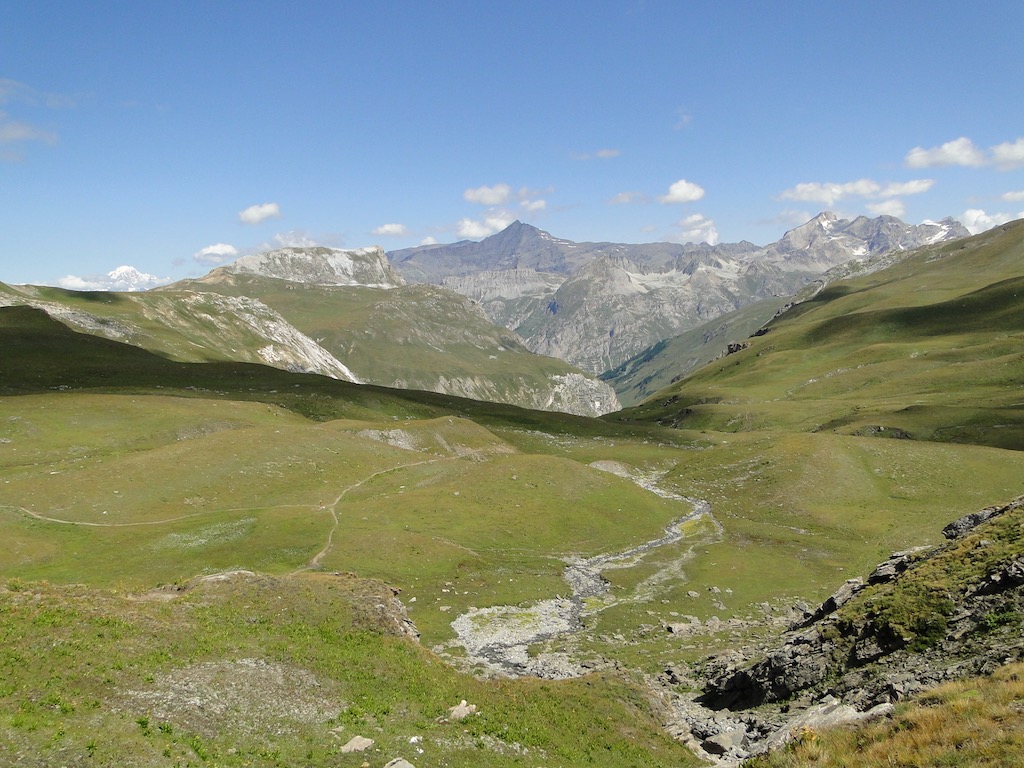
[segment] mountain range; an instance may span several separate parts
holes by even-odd
[[[966,228],[951,219],[910,226],[893,217],[842,219],[825,211],[768,246],[760,247],[747,242],[713,245],[673,244],[574,243],[517,221],[504,230],[479,242],[463,241],[448,245],[428,245],[388,253],[391,263],[407,281],[439,284],[479,302],[493,322],[515,331],[532,351],[565,360],[596,375],[613,369],[651,347],[727,313],[765,299],[787,297],[834,267],[891,252],[904,252],[920,246],[968,236]]]

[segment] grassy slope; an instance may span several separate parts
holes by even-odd
[[[746,761],[746,768],[887,768],[891,766],[972,766],[976,768],[999,768],[1019,765],[1024,746],[1024,710],[1019,703],[1024,697],[1024,664],[1012,664],[999,669],[989,677],[946,684],[898,706],[893,717],[864,727],[834,729],[823,733],[807,732],[793,745],[782,751]]]
[[[1024,329],[1024,280],[1020,267],[1024,243],[1024,223],[1016,222],[975,238],[926,249],[896,266],[863,278],[837,283],[773,321],[767,334],[750,340],[750,348],[717,361],[621,416],[729,432],[768,429],[833,432],[851,434],[899,430],[914,438],[1024,448],[1024,409],[1019,392],[1024,373],[1020,342]]]
[[[426,388],[439,378],[493,379],[497,384],[496,392],[512,393],[526,381],[539,388],[548,377],[578,370],[562,361],[529,353],[512,333],[491,323],[463,297],[433,286],[415,285],[392,289],[319,286],[245,275],[234,275],[230,281],[182,283],[178,287],[259,298],[357,373],[364,380],[390,385],[398,381],[410,388]]]
[[[630,360],[601,375],[601,379],[615,388],[621,404],[625,407],[636,405],[680,378],[723,355],[730,342],[741,342],[766,323],[785,305],[786,298],[765,300],[726,314],[682,334],[658,343]]]
[[[413,643],[394,635],[376,606],[392,597],[383,585],[351,577],[308,576],[289,579],[238,576],[228,580],[197,584],[186,590],[125,595],[78,586],[65,588],[10,580],[0,594],[0,763],[23,766],[290,766],[382,764],[399,755],[425,766],[512,766],[596,764],[614,766],[694,765],[686,750],[661,734],[639,689],[619,679],[604,676],[564,683],[530,681],[482,682],[457,673]],[[446,723],[442,717],[463,698],[477,704],[480,714],[461,722]],[[340,755],[339,748],[357,734],[376,740],[375,748],[364,754]]]
[[[659,476],[664,489],[709,500],[726,533],[720,540],[708,526],[690,531],[690,539],[652,554],[635,568],[607,573],[620,603],[588,618],[580,650],[616,658],[647,671],[736,641],[726,634],[681,645],[659,628],[678,614],[748,616],[759,601],[824,597],[847,575],[866,571],[891,549],[936,540],[939,527],[964,512],[1020,494],[1024,454],[987,447],[772,430],[703,435],[650,425],[581,419],[416,392],[399,392],[236,364],[185,365],[109,341],[70,332],[41,314],[18,308],[0,311],[0,404],[1,522],[9,548],[0,567],[1,575],[134,590],[224,568],[242,567],[283,575],[300,568],[324,547],[338,514],[339,524],[321,567],[375,575],[401,588],[427,645],[452,636],[446,621],[471,605],[526,601],[562,592],[559,555],[607,552],[648,539],[684,509],[585,465],[610,459]],[[8,695],[1,710],[13,725],[23,705]],[[78,523],[101,523],[89,526],[40,520],[26,512]],[[600,698],[613,695],[603,682],[594,682]],[[380,542],[397,555],[382,559]],[[44,741],[57,732],[36,729]],[[519,694],[527,705],[536,691]]]
[[[1024,741],[1024,711],[1019,704],[1024,697],[1024,664],[1012,663],[997,669],[990,677],[947,684],[899,705],[892,719],[854,728],[835,729],[821,733],[807,732],[785,751],[749,761],[750,768],[775,768],[805,766],[845,766],[940,765],[999,766],[1019,765]],[[996,517],[919,561],[893,582],[870,586],[838,610],[839,622],[863,628],[867,621],[879,636],[900,636],[911,647],[924,649],[946,636],[960,600],[975,590],[988,574],[1019,558],[1024,531],[1019,508]],[[1011,647],[1019,642],[1023,615],[1013,611],[986,614],[983,631],[989,647]],[[963,642],[982,642],[968,635]],[[852,646],[855,632],[845,635]]]

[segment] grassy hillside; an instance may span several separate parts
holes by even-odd
[[[361,380],[387,386],[449,392],[482,399],[542,407],[552,384],[551,378],[580,372],[563,361],[530,353],[513,333],[491,323],[475,304],[455,293],[434,286],[414,285],[388,289],[305,284],[239,273],[226,279],[179,282],[176,288],[258,298],[356,372]]]
[[[653,421],[691,428],[731,432],[768,429],[903,437],[1024,449],[1024,405],[1019,394],[1024,372],[1021,338],[1024,334],[1024,269],[1024,222],[1015,222],[971,239],[924,249],[895,266],[866,277],[836,283],[772,321],[764,335],[750,339],[748,348],[715,362],[622,414],[622,418]]]
[[[696,328],[657,344],[612,370],[606,372],[599,377],[615,389],[621,404],[625,407],[636,405],[691,372],[724,355],[729,344],[742,342],[771,319],[786,304],[786,298],[764,300],[718,317]]]
[[[853,395],[771,401],[771,368],[733,380],[722,371],[737,361],[759,365],[754,345],[771,339],[790,362],[806,354],[805,371],[776,376],[809,376],[819,351],[852,356],[871,323],[844,338],[839,301],[867,301],[855,311],[899,313],[933,352],[965,357],[936,371],[958,370],[970,387],[944,394],[982,412],[999,405],[1001,391],[991,357],[963,355],[1014,340],[1013,285],[977,299],[960,298],[997,280],[956,293],[936,278],[925,283],[940,301],[961,300],[992,316],[962,325],[964,339],[952,342],[943,326],[864,291],[823,298],[775,322],[769,333],[622,419],[593,420],[422,392],[391,390],[241,363],[186,363],[69,328],[26,306],[0,309],[0,585],[0,618],[11,658],[0,681],[0,743],[13,745],[0,761],[35,756],[38,765],[112,764],[128,751],[150,765],[362,763],[337,751],[357,729],[381,742],[371,766],[412,751],[410,737],[424,735],[423,765],[574,765],[687,765],[688,753],[658,734],[656,709],[631,681],[778,629],[768,618],[829,595],[847,576],[865,572],[895,549],[934,541],[942,525],[968,511],[1023,493],[1024,452],[999,448],[994,424],[973,442],[884,440],[852,423],[814,431],[814,414],[836,418]],[[707,501],[711,511],[684,524],[681,537],[603,570],[609,591],[583,602],[577,628],[530,644],[531,656],[568,654],[598,670],[575,682],[485,682],[464,676],[438,659],[468,666],[451,622],[475,609],[506,606],[525,609],[571,591],[562,574],[567,560],[629,552],[695,510],[687,498]],[[314,681],[337,713],[295,693],[288,728],[271,738],[225,681],[241,671],[251,680]],[[365,620],[383,583],[401,590],[401,605],[421,632],[421,646]],[[229,703],[227,720],[207,720],[172,704],[185,689]],[[435,720],[464,697],[485,714],[455,729]],[[664,630],[681,616],[698,616],[706,630],[683,639]],[[839,346],[796,351],[810,329]],[[1004,252],[983,238],[969,241],[965,255]],[[732,387],[728,397],[690,395],[690,386]],[[195,579],[241,569],[258,575],[221,582]],[[54,672],[53,640],[75,652]],[[986,323],[999,323],[1009,339],[984,342]],[[884,295],[896,302],[912,281]],[[330,573],[355,573],[338,587]]]
[[[237,574],[153,591],[128,593],[9,580],[0,590],[0,763],[23,766],[265,766],[380,765],[400,755],[422,766],[512,766],[596,764],[614,766],[697,765],[685,749],[662,734],[640,689],[613,675],[568,682],[518,681],[482,682],[456,672],[401,635],[386,607],[393,599],[390,588],[349,576],[318,575],[287,579]],[[448,721],[448,710],[463,699],[475,704],[479,713],[461,721]],[[367,752],[344,755],[339,748],[357,735],[376,741]]]

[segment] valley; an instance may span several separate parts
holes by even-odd
[[[5,285],[0,316],[0,589],[0,762],[25,765],[114,765],[129,751],[138,765],[382,765],[399,756],[421,765],[699,765],[702,758],[734,763],[752,754],[717,737],[751,723],[695,700],[724,680],[728,661],[746,670],[850,579],[865,578],[894,551],[941,546],[946,523],[1024,494],[1020,269],[1024,230],[1017,221],[973,238],[926,243],[874,268],[833,278],[801,261],[804,287],[719,317],[687,343],[667,336],[627,366],[634,408],[582,413],[551,406],[551,381],[566,375],[595,383],[593,373],[531,354],[512,332],[483,318],[484,309],[433,285],[340,285],[228,270],[197,284],[135,294],[96,295]],[[1017,507],[956,546],[981,554],[968,578],[942,560],[922,561],[925,577],[942,567],[943,589],[956,596],[1020,559]],[[258,358],[267,336],[231,319],[226,308],[258,303],[344,368],[310,370]],[[419,371],[496,382],[507,357],[505,393],[528,367],[537,401],[494,402],[475,396],[490,389],[379,386],[366,371],[393,385]],[[487,269],[570,270],[574,249],[549,237],[547,250],[527,251],[520,262],[486,262]],[[1015,608],[985,604],[996,619],[961,626],[968,640],[1013,637],[1021,625]],[[720,351],[690,373],[663,374],[666,353],[684,359],[702,344]],[[318,275],[351,275],[355,261],[309,260]],[[841,225],[819,216],[794,244]],[[403,257],[425,278],[433,249]],[[811,709],[840,688],[824,686],[795,707]],[[375,740],[368,753],[340,751],[356,735]],[[741,329],[742,343],[723,356],[726,328]],[[448,712],[464,699],[478,710],[460,721]],[[756,715],[782,729],[787,720],[774,710]],[[375,251],[373,279],[393,273]],[[199,336],[204,315],[221,321]],[[864,705],[851,682],[843,695]]]

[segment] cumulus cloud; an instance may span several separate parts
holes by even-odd
[[[524,186],[514,191],[510,185],[503,183],[492,186],[484,186],[466,189],[462,195],[466,201],[488,206],[486,212],[480,216],[463,218],[455,224],[455,229],[459,237],[467,239],[481,239],[502,230],[515,221],[523,213],[531,215],[547,209],[547,200],[540,196],[553,192],[553,188],[541,189],[532,189]]]
[[[960,216],[960,220],[967,229],[973,234],[977,234],[997,226],[1019,218],[1024,218],[1024,211],[1015,214],[1007,213],[997,213],[989,214],[980,209],[968,209]]]
[[[211,265],[217,265],[222,264],[235,258],[238,254],[238,250],[233,245],[222,243],[219,243],[207,246],[194,254],[193,259],[199,263]]]
[[[275,202],[253,205],[238,213],[238,217],[244,224],[255,225],[272,218],[280,218],[281,216],[279,205]]]
[[[420,245],[433,245],[438,243],[437,239],[432,236],[427,236],[421,240]]]
[[[456,228],[458,236],[467,239],[480,239],[500,231],[506,228],[513,223],[514,217],[506,212],[496,212],[479,220],[464,218],[459,221]]]
[[[705,194],[705,190],[697,184],[690,182],[685,179],[680,179],[670,186],[667,194],[659,197],[659,201],[666,204],[687,203],[702,199]]]
[[[926,192],[934,186],[935,181],[931,179],[920,179],[903,182],[893,182],[884,185],[870,179],[861,179],[844,183],[827,182],[823,183],[817,182],[801,183],[780,193],[779,198],[807,202],[817,202],[829,206],[842,199],[850,197],[859,197],[871,199],[883,199]]]
[[[718,244],[719,236],[714,221],[701,214],[694,214],[679,220],[676,224],[678,231],[673,238],[675,241],[683,243],[692,242],[713,245]]]
[[[919,194],[929,191],[934,185],[936,180],[930,179],[918,179],[905,182],[890,183],[881,188],[877,196],[884,198],[891,197]]]
[[[910,150],[905,157],[905,164],[912,168],[922,168],[954,165],[961,166],[980,166],[985,164],[986,160],[983,152],[967,137],[961,137],[936,147],[926,149],[919,146]]]
[[[404,224],[396,223],[390,223],[379,226],[372,230],[372,234],[380,236],[404,236],[408,234],[408,229]]]
[[[464,191],[463,197],[466,201],[488,206],[502,205],[508,202],[511,196],[512,191],[509,185],[500,183],[490,187],[484,186],[476,188],[469,188]]]
[[[979,148],[968,137],[961,137],[936,147],[930,148],[915,147],[906,154],[905,163],[908,167],[921,168],[953,165],[974,167],[987,166],[994,166],[999,170],[1007,171],[1024,166],[1024,137],[994,145],[986,152]]]
[[[1024,200],[1024,191],[1014,191],[1002,194],[1001,199],[1007,201],[1019,201]]]
[[[1024,138],[1019,138],[1013,142],[1005,142],[995,146],[991,149],[993,161],[999,170],[1009,170],[1020,166],[1024,166]]]

